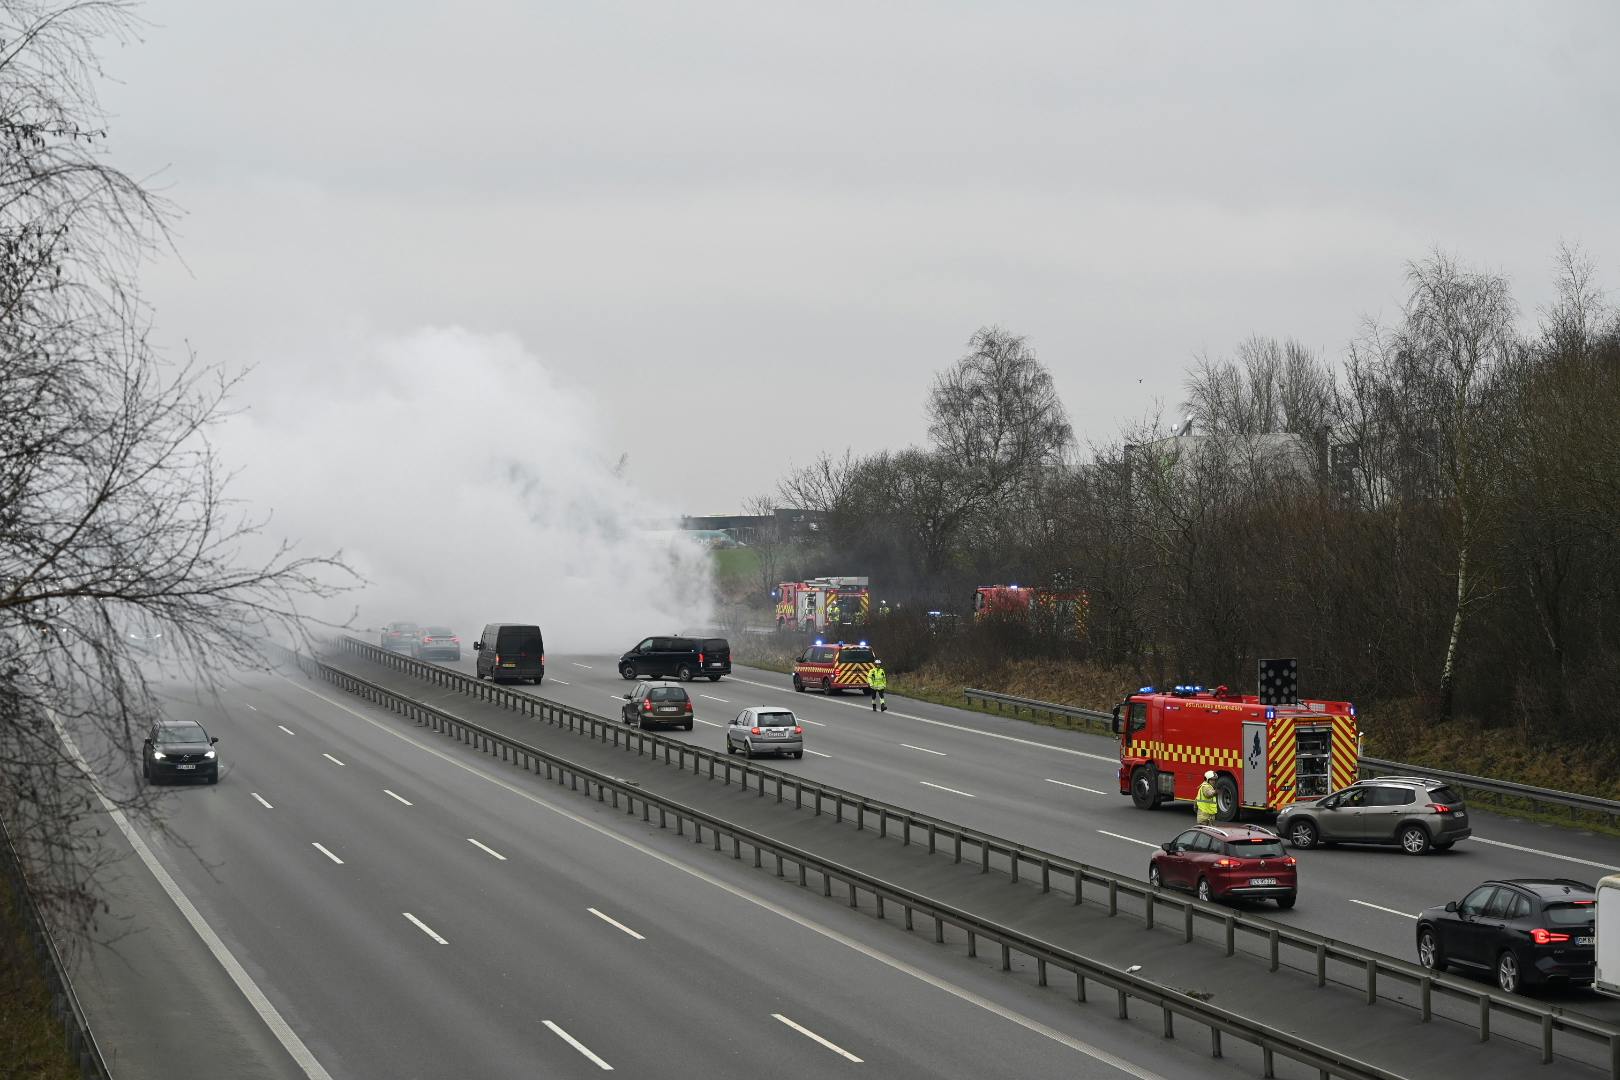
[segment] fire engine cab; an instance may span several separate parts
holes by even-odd
[[[1113,730],[1121,736],[1119,792],[1130,795],[1136,808],[1152,809],[1169,800],[1193,800],[1207,770],[1214,770],[1218,820],[1238,820],[1244,810],[1277,810],[1301,800],[1314,800],[1354,783],[1359,774],[1359,749],[1355,706],[1347,702],[1307,700],[1290,705],[1264,705],[1257,696],[1232,693],[1226,687],[1178,686],[1165,693],[1148,686],[1131,695],[1113,709]]]
[[[840,642],[826,643],[818,639],[796,659],[792,676],[793,689],[798,692],[813,688],[829,695],[846,690],[859,690],[869,696],[868,677],[876,662],[875,654],[865,641],[854,644]]]

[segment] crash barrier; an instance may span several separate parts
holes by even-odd
[[[90,1028],[87,1016],[71,984],[66,965],[28,884],[22,860],[3,821],[0,821],[0,862],[9,882],[22,927],[40,963],[51,998],[51,1012],[64,1026],[67,1052],[77,1063],[81,1076],[87,1080],[110,1080],[111,1072]]]
[[[1436,769],[1417,765],[1367,757],[1361,757],[1360,762],[1361,774],[1408,775],[1433,778],[1472,792],[1482,792],[1494,796],[1496,801],[1515,800],[1539,807],[1555,807],[1565,810],[1573,820],[1582,812],[1596,814],[1615,825],[1620,818],[1620,801]],[[994,706],[999,711],[1009,707],[1015,716],[1021,711],[1070,718],[1105,733],[1112,733],[1112,713],[969,688],[963,691],[965,700]]]
[[[334,642],[341,649],[390,668],[628,751],[646,755],[729,784],[733,779],[764,796],[769,784],[779,801],[791,794],[795,807],[833,814],[836,822],[852,815],[858,830],[875,825],[881,838],[894,826],[904,844],[927,842],[929,853],[950,849],[956,862],[976,860],[982,873],[1005,866],[1014,881],[1038,874],[1043,892],[1067,883],[1077,905],[1088,894],[1117,916],[1122,898],[1138,900],[1150,928],[1165,907],[1181,918],[1184,941],[1194,941],[1197,927],[1217,926],[1228,956],[1235,954],[1241,934],[1244,944],[1259,944],[1273,973],[1296,960],[1313,969],[1318,987],[1327,985],[1330,963],[1350,970],[1346,981],[1363,989],[1368,1005],[1384,999],[1403,1004],[1393,991],[1415,988],[1422,1021],[1432,1020],[1436,1001],[1460,1003],[1483,1041],[1493,1036],[1493,1020],[1525,1021],[1537,1034],[1543,1063],[1551,1063],[1556,1053],[1586,1061],[1589,1055],[1569,1055],[1571,1037],[1590,1050],[1593,1044],[1607,1051],[1604,1060],[1612,1080],[1620,1080],[1620,1029],[1537,1001],[1504,994],[1494,988],[1259,917],[1204,903],[1189,896],[1156,889],[1150,884],[912,810],[638,728],[397,653],[346,636]],[[353,680],[358,677],[301,656],[299,662],[310,675],[330,670]]]
[[[508,763],[620,810],[683,836],[689,828],[695,844],[711,842],[714,852],[726,850],[738,861],[749,850],[756,868],[771,867],[780,879],[795,871],[800,887],[811,887],[813,874],[826,897],[845,892],[850,908],[859,908],[861,897],[870,895],[875,917],[886,920],[893,908],[900,908],[906,930],[914,930],[916,919],[932,920],[935,943],[944,943],[947,927],[966,935],[967,955],[975,958],[983,941],[1000,947],[1000,970],[1011,971],[1014,954],[1034,960],[1039,985],[1048,986],[1053,968],[1074,976],[1076,1000],[1083,1004],[1098,986],[1114,996],[1118,1018],[1128,1020],[1132,1001],[1160,1013],[1163,1037],[1174,1038],[1177,1018],[1194,1022],[1208,1031],[1211,1057],[1223,1057],[1223,1038],[1235,1038],[1259,1048],[1266,1077],[1274,1076],[1278,1057],[1316,1069],[1320,1076],[1368,1080],[1400,1080],[1399,1075],[1136,975],[1115,968],[715,816],[557,756],[304,655],[292,655],[301,670]],[[524,695],[514,695],[522,712],[587,733],[612,732],[614,743],[656,754],[691,756],[696,767],[706,759],[712,776],[718,764],[740,772],[743,786],[755,775],[763,797],[767,779],[774,779],[776,797],[781,801],[792,778],[729,761],[679,742],[637,731]],[[805,794],[813,795],[819,813],[826,797],[816,784],[798,784],[794,804],[801,805]]]

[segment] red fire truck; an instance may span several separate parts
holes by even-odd
[[[1193,800],[1207,770],[1216,771],[1217,817],[1225,821],[1237,820],[1244,810],[1276,810],[1301,800],[1314,800],[1355,782],[1359,774],[1359,750],[1355,707],[1347,702],[1307,700],[1291,705],[1264,705],[1257,696],[1235,694],[1226,687],[1178,686],[1165,693],[1144,686],[1113,709],[1113,729],[1121,738],[1119,789],[1140,809],[1152,809],[1169,800]]]
[[[1089,600],[1086,590],[1060,587],[1024,587],[1015,584],[977,587],[974,599],[974,618],[979,619],[998,617],[1026,620],[1035,631],[1065,639],[1080,640],[1085,639]]]
[[[865,577],[842,576],[817,578],[801,582],[783,582],[777,588],[777,629],[825,634],[838,633],[840,627],[858,627],[867,624],[870,610],[869,578]]]

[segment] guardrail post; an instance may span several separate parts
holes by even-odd
[[[1040,860],[1041,872],[1042,893],[1046,893],[1050,892],[1050,860],[1044,857]]]
[[[1114,916],[1118,914],[1117,881],[1111,879],[1108,883],[1108,899],[1109,915]]]
[[[988,841],[981,837],[977,841],[981,851],[981,873],[988,873],[989,869],[989,865],[990,847]]]
[[[1217,1059],[1222,1057],[1221,1031],[1218,1027],[1210,1026],[1211,1044],[1211,1057]]]
[[[1274,1080],[1275,1076],[1274,1055],[1274,1051],[1268,1046],[1262,1046],[1263,1077],[1267,1080]]]
[[[1128,994],[1126,990],[1122,989],[1117,989],[1118,1007],[1118,1019],[1123,1020],[1128,1020]]]
[[[1553,1059],[1553,1034],[1554,1028],[1552,1015],[1550,1011],[1542,1014],[1541,1024],[1542,1046],[1542,1064],[1550,1064]]]
[[[962,860],[962,837],[959,831],[954,834],[954,862],[959,864]]]
[[[1009,856],[1011,864],[1011,880],[1016,884],[1020,879],[1021,853],[1015,848],[1009,848]]]
[[[860,802],[857,806],[856,826],[858,831],[864,831],[864,822],[865,804]]]
[[[968,953],[966,954],[971,958],[976,958],[976,934],[970,926],[967,930]]]
[[[1082,899],[1084,873],[1083,869],[1077,865],[1074,869],[1072,874],[1073,878],[1073,906],[1080,906]]]
[[[1151,892],[1144,893],[1145,915],[1145,928],[1149,930],[1153,930],[1155,923],[1155,913],[1156,909],[1155,900],[1155,894]]]
[[[1086,975],[1077,968],[1075,972],[1077,981],[1076,992],[1076,999],[1078,1003],[1085,1003],[1087,999]]]
[[[1167,1003],[1162,1007],[1163,1017],[1163,1037],[1167,1039],[1174,1039],[1173,1022],[1173,1013]]]
[[[930,855],[934,854],[936,850],[936,827],[934,822],[930,821],[928,825],[928,851]]]
[[[1269,954],[1269,969],[1272,973],[1278,970],[1280,962],[1279,955],[1280,937],[1278,929],[1273,929],[1268,932]]]
[[[835,823],[842,823],[843,799],[841,793],[835,792]]]
[[[1490,1037],[1490,1008],[1491,1002],[1489,996],[1482,993],[1479,997],[1479,1020],[1480,1042],[1488,1041]]]
[[[1318,941],[1315,948],[1316,970],[1317,987],[1325,987],[1327,979],[1327,953],[1326,942]]]
[[[903,835],[902,846],[909,846],[910,840],[910,831],[912,823],[912,819],[910,814],[906,814],[902,816]]]
[[[878,807],[879,819],[879,834],[880,838],[886,838],[887,834],[887,825],[888,813],[885,807]]]
[[[1368,1005],[1376,1004],[1377,998],[1377,964],[1375,958],[1368,958],[1366,962],[1366,1001]]]
[[[741,842],[739,837],[733,836],[733,858],[740,860],[740,850]]]
[[[903,904],[905,928],[908,932],[914,930],[913,921],[913,908],[908,904]]]
[[[1010,955],[1010,946],[1005,943],[1001,943],[1001,970],[1006,971],[1011,970]]]
[[[885,910],[884,899],[881,893],[874,891],[874,895],[876,912],[876,917],[880,920],[886,919]]]
[[[1229,914],[1224,919],[1225,955],[1229,957],[1235,955],[1235,937],[1236,921],[1235,916]]]
[[[1046,961],[1042,958],[1037,957],[1037,974],[1038,986],[1044,987],[1048,985],[1046,965]]]
[[[934,915],[935,927],[935,939],[936,943],[944,943],[943,921],[938,914]]]
[[[1433,980],[1425,975],[1420,981],[1420,1013],[1422,1022],[1429,1022],[1432,1018],[1432,986]]]
[[[1194,908],[1189,904],[1184,906],[1184,941],[1191,942],[1194,937]]]

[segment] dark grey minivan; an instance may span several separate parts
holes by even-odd
[[[479,678],[489,678],[496,683],[506,679],[529,680],[538,685],[544,679],[544,642],[540,628],[535,624],[496,623],[485,626],[474,648],[477,654],[476,671]]]

